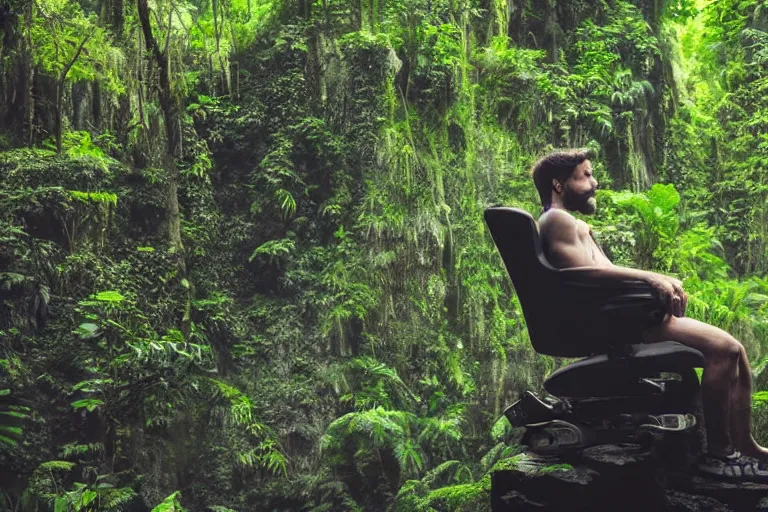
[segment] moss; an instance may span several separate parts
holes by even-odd
[[[573,465],[567,464],[555,464],[553,465],[547,466],[540,469],[539,472],[544,473],[548,473],[558,471],[570,471],[574,469]]]
[[[490,510],[490,495],[491,485],[490,474],[486,474],[483,478],[476,482],[471,484],[463,484],[440,488],[429,493],[428,498],[430,505],[441,510],[462,511],[470,512]]]
[[[504,471],[513,470],[517,469],[518,464],[520,460],[526,456],[526,455],[522,453],[516,455],[512,457],[504,458],[497,461],[490,471],[491,473],[499,471]]]

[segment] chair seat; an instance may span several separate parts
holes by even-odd
[[[582,359],[554,372],[544,383],[545,390],[555,396],[573,398],[615,396],[623,391],[630,395],[639,388],[636,384],[639,378],[646,377],[662,372],[676,373],[704,366],[704,358],[701,352],[673,341],[659,343],[631,345],[630,355],[623,357],[613,357],[604,354]]]

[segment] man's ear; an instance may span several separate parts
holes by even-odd
[[[558,192],[558,193],[562,193],[563,189],[562,185],[556,178],[552,178],[552,188]]]

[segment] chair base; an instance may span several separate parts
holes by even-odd
[[[558,397],[575,398],[629,396],[643,396],[665,392],[647,379],[661,373],[676,373],[682,375],[690,375],[694,367],[704,367],[704,358],[700,351],[685,346],[676,342],[668,341],[659,343],[630,345],[622,347],[615,353],[598,355],[582,359],[555,372],[545,381],[544,386],[547,392]]]
[[[535,454],[560,456],[595,445],[631,443],[647,447],[667,436],[686,436],[691,433],[691,446],[696,445],[697,434],[703,427],[703,420],[701,416],[698,380],[693,369],[689,367],[688,372],[681,371],[681,378],[640,378],[642,393],[623,396],[572,398],[549,397],[542,399],[530,392],[525,392],[519,400],[505,410],[504,414],[513,426],[525,427],[525,432],[520,442]]]

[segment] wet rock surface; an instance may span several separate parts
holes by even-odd
[[[492,510],[496,512],[517,511],[564,511],[597,510],[695,512],[715,512],[768,511],[768,485],[748,482],[733,483],[697,476],[694,471],[682,472],[679,467],[671,470],[659,462],[659,454],[644,450],[636,445],[601,445],[588,448],[575,455],[557,458],[539,456],[529,453],[523,453],[500,463],[492,474]]]

